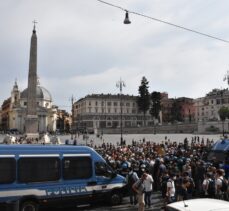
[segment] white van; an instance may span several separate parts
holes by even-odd
[[[166,207],[166,211],[229,211],[229,202],[221,200],[205,198],[200,198],[202,199],[194,199],[176,202],[169,204]]]

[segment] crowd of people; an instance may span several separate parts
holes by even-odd
[[[227,183],[229,175],[229,161],[225,160],[223,162],[215,159],[208,160],[208,154],[214,143],[213,140],[200,138],[199,136],[194,136],[190,141],[186,137],[182,143],[170,140],[166,137],[161,143],[157,143],[143,139],[135,142],[134,139],[130,145],[125,144],[116,146],[112,144],[104,143],[99,146],[94,145],[93,147],[97,150],[118,173],[126,177],[127,185],[129,192],[130,204],[134,205],[138,203],[139,210],[144,210],[144,207],[152,207],[151,197],[154,191],[160,191],[165,204],[182,200],[186,200],[194,198],[207,197],[228,200],[228,185]]]

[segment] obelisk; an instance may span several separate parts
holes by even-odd
[[[28,88],[27,105],[27,112],[25,122],[25,129],[26,137],[29,138],[37,138],[39,137],[38,126],[37,104],[36,94],[37,82],[37,39],[35,26],[36,22],[34,20],[34,26],[32,35],[31,40],[30,52],[29,65],[28,84]]]

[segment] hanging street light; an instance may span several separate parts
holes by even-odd
[[[124,20],[124,24],[130,24],[131,22],[129,19],[129,14],[127,10],[126,9],[125,19]]]

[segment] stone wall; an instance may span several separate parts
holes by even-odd
[[[171,133],[197,133],[197,128],[198,130],[197,124],[175,124],[173,125],[160,125],[153,127],[145,127],[127,128],[123,127],[123,134],[149,134],[160,133],[164,134]],[[120,132],[120,128],[103,128],[103,133],[106,134],[119,134]],[[102,132],[99,128],[98,130],[98,134],[100,134]]]
[[[206,122],[202,121],[198,122],[198,133],[203,133],[201,134],[208,133],[222,133],[223,131],[228,133],[229,131],[229,120],[227,120],[223,123],[222,121],[210,121]]]

